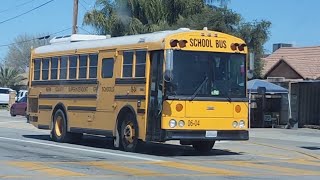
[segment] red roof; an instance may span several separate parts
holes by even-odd
[[[263,77],[264,76],[269,72],[282,60],[284,61],[290,66],[299,74],[305,79],[316,79],[320,77],[320,46],[315,46],[313,47],[284,47],[277,50],[272,54],[265,58],[263,58],[265,64],[262,73]]]

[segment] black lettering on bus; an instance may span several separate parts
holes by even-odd
[[[226,41],[224,40],[225,41],[220,40],[216,40],[216,48],[226,48],[227,46],[226,45]]]
[[[198,46],[196,47],[201,47],[202,46],[201,41],[201,39],[198,39]]]
[[[190,41],[190,46],[193,47],[194,46],[193,42],[194,44],[194,39],[191,38],[189,41]]]
[[[69,87],[69,92],[87,92],[88,91],[88,87]]]
[[[102,87],[102,92],[114,92],[114,87]]]
[[[226,41],[223,41],[223,48],[227,48]]]

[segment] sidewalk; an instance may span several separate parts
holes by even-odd
[[[279,140],[294,141],[306,142],[315,143],[320,143],[320,130],[314,129],[303,128],[297,129],[283,129],[263,128],[251,128],[249,134],[250,138],[254,138],[273,139]]]

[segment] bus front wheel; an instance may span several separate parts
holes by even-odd
[[[215,143],[215,141],[195,141],[197,142],[193,142],[192,145],[195,150],[199,152],[206,153],[210,152],[212,149]]]
[[[120,148],[125,151],[132,152],[136,151],[137,143],[138,145],[138,128],[136,122],[135,120],[134,122],[134,118],[133,114],[129,113],[130,114],[127,114],[121,124],[120,139]]]

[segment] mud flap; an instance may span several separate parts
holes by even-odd
[[[116,130],[116,135],[114,139],[114,146],[115,148],[119,148],[120,146],[120,137],[117,127]]]

